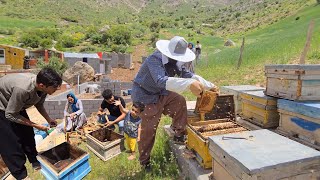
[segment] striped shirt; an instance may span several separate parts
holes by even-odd
[[[168,95],[168,91],[166,89],[166,82],[169,76],[171,77],[176,76],[183,78],[191,78],[194,74],[183,69],[180,71],[175,64],[168,64],[164,65],[162,62],[162,53],[157,50],[145,60],[135,78],[134,83],[132,89],[132,94],[131,99],[132,97],[133,102],[141,102],[145,104],[157,103],[159,99],[159,96],[164,95]]]

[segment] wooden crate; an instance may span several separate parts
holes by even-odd
[[[235,112],[236,114],[240,114],[242,111],[241,96],[239,95],[243,92],[252,91],[258,91],[265,90],[265,88],[261,87],[254,86],[250,85],[239,85],[237,86],[223,86],[220,88],[220,92],[224,94],[226,94],[233,95],[234,99],[235,108]]]
[[[125,150],[124,143],[124,136],[121,135],[105,127],[92,132],[87,135],[87,147],[93,152],[101,159],[104,161],[106,161],[118,155],[123,151]]]
[[[279,114],[277,111],[277,99],[269,96],[264,95],[263,91],[251,91],[249,92],[244,92],[241,94],[242,102],[242,115],[244,119],[260,126],[260,127],[267,128],[277,127],[279,124]]]
[[[313,179],[315,180],[320,178],[320,152],[294,141],[265,129],[262,130],[250,131],[228,134],[227,136],[235,138],[245,138],[243,139],[233,139],[223,140],[225,135],[213,136],[209,137],[209,149],[213,159],[214,159],[213,172],[215,180],[226,180],[224,179],[234,180],[243,179],[248,180],[295,179]]]
[[[75,146],[70,145],[69,143],[65,142],[47,151],[39,153],[37,158],[41,165],[41,172],[45,177],[46,179],[55,180],[67,180],[71,179],[76,180],[80,180],[84,177],[91,171],[91,167],[89,164],[89,154],[81,149]]]
[[[278,101],[278,110],[280,114],[280,121],[278,129],[279,130],[289,137],[296,138],[305,144],[320,150],[320,102],[296,102],[282,99]]]
[[[265,65],[265,74],[267,78],[267,83],[266,94],[272,96],[292,100],[320,100],[320,90],[319,92],[320,84],[320,65]]]
[[[3,160],[0,154],[0,178],[1,180],[7,178],[5,177],[9,176],[10,173],[9,170]]]
[[[215,105],[213,108],[211,112],[205,114],[205,119],[212,119],[210,120],[217,119],[221,119],[228,118],[234,120],[235,120],[235,115],[234,104],[233,95],[229,95],[221,94],[217,96],[217,97]],[[198,114],[199,113],[196,108],[194,113]]]
[[[203,168],[207,169],[212,167],[212,158],[209,153],[208,142],[208,136],[218,134],[225,134],[233,130],[235,130],[236,127],[222,130],[218,130],[214,131],[213,130],[211,134],[204,134],[199,131],[198,127],[208,127],[211,125],[217,125],[223,123],[229,123],[233,124],[238,128],[242,128],[242,130],[247,130],[247,129],[230,120],[231,119],[218,119],[214,120],[210,120],[194,122],[187,125],[187,147],[188,149],[193,151],[196,155],[196,159]]]

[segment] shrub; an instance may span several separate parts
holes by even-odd
[[[40,44],[41,38],[35,34],[33,33],[26,33],[22,35],[20,39],[20,42],[24,44],[27,47],[38,48],[38,47]]]
[[[113,44],[111,47],[112,51],[117,52],[125,53],[127,49],[128,48],[124,45],[120,44],[121,45]]]
[[[57,57],[52,57],[49,59],[49,63],[44,62],[44,60],[40,58],[41,59],[38,59],[36,67],[39,68],[49,67],[55,70],[58,74],[62,75],[67,69],[68,68],[68,64],[64,61],[63,61]]]
[[[153,32],[159,32],[160,27],[160,23],[157,21],[152,21],[149,26],[150,31]]]
[[[123,25],[119,25],[121,26],[115,26],[110,29],[110,35],[114,44],[121,45],[119,44],[126,45],[130,45],[131,43],[131,33],[129,29],[125,26]]]
[[[60,44],[61,42],[62,47],[69,48],[74,47],[77,43],[75,39],[73,39],[71,35],[65,35],[61,36],[61,37],[59,41]]]
[[[90,39],[92,44],[99,44],[103,42],[102,40],[103,36],[104,35],[100,34],[96,33],[96,34],[91,35]]]
[[[45,38],[47,39],[41,39],[40,44],[40,45],[43,49],[47,49],[52,47],[53,44],[51,39]]]

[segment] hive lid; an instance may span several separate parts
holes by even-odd
[[[222,154],[229,159],[238,166],[244,171],[248,174],[254,174],[259,173],[262,169],[265,170],[273,168],[280,168],[289,164],[296,163],[303,163],[315,160],[320,160],[320,152],[299,143],[277,134],[265,129],[262,130],[248,131],[238,133],[234,133],[225,135],[213,136],[209,137],[209,148],[212,152]],[[251,140],[243,139],[236,139],[224,140],[221,138],[225,136],[232,137],[248,137],[252,136]]]

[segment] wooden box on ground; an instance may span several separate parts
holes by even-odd
[[[250,180],[254,180],[297,179],[313,179],[315,180],[320,178],[320,152],[294,141],[265,129],[262,130],[250,131],[228,134],[227,137],[240,138],[245,138],[243,139],[225,139],[224,135],[214,136],[209,137],[209,145],[210,153],[214,159],[213,172],[215,180],[236,180],[241,179]]]
[[[320,100],[320,90],[319,92],[320,84],[320,65],[265,65],[265,71],[267,79],[266,94],[272,96],[286,99],[295,100]]]
[[[279,124],[279,114],[277,111],[277,99],[269,96],[264,95],[263,91],[252,91],[248,92],[244,92],[241,94],[242,102],[242,115],[244,119],[249,121],[260,126],[260,127],[267,128],[277,127]]]
[[[9,170],[6,165],[2,159],[1,154],[0,157],[0,178],[1,180],[6,178],[10,173]]]
[[[89,154],[81,149],[75,146],[70,145],[69,143],[65,142],[47,151],[40,153],[37,157],[41,165],[41,172],[45,177],[46,179],[55,180],[70,180],[68,179],[76,180],[80,180],[90,172],[91,170],[88,159],[89,159]]]
[[[192,151],[196,154],[196,158],[200,165],[204,168],[211,168],[212,166],[212,158],[209,153],[208,137],[211,136],[230,133],[233,132],[246,131],[247,129],[237,124],[229,119],[218,119],[214,120],[210,120],[194,122],[187,125],[187,137],[188,135],[187,148]]]
[[[278,130],[283,133],[289,137],[298,138],[294,140],[298,140],[301,142],[317,149],[320,149],[320,102],[296,102],[282,99],[278,99],[278,110],[280,114],[280,120]]]
[[[125,148],[124,147],[124,136],[121,135],[105,127],[98,130],[92,132],[87,135],[87,147],[92,151],[100,158],[104,161],[106,161],[116,156],[122,152]]]
[[[226,94],[233,95],[234,99],[235,108],[235,112],[236,114],[240,114],[242,111],[241,96],[239,95],[243,92],[252,91],[258,91],[265,90],[265,88],[261,87],[254,86],[250,85],[239,85],[237,86],[223,86],[220,88],[220,92],[224,94]]]

